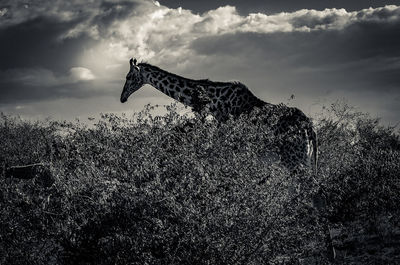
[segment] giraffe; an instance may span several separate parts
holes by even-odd
[[[277,123],[272,127],[275,134],[279,139],[277,146],[282,163],[290,172],[295,173],[302,169],[311,165],[312,159],[315,172],[317,168],[317,137],[311,121],[300,109],[288,107],[282,104],[276,105],[265,102],[257,97],[243,84],[239,82],[214,82],[207,79],[195,80],[173,74],[147,63],[137,63],[137,59],[130,59],[130,70],[127,75],[125,84],[120,99],[121,103],[126,102],[129,96],[146,84],[150,85],[157,89],[168,96],[190,107],[196,112],[200,112],[206,109],[217,121],[224,122],[231,116],[235,118],[243,114],[249,113],[256,108],[264,109],[266,112],[277,111],[281,114]]]

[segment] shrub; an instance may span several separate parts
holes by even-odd
[[[47,121],[31,123],[3,115],[1,119],[0,134],[2,140],[0,158],[2,167],[39,162],[48,164],[56,181],[51,187],[43,187],[35,180],[20,180],[1,177],[0,212],[0,263],[5,264],[191,264],[231,264],[235,263],[268,264],[296,263],[301,259],[312,256],[320,263],[327,263],[324,244],[324,221],[310,202],[322,187],[328,202],[327,215],[332,223],[343,223],[355,220],[367,220],[370,214],[396,213],[399,195],[399,139],[393,129],[385,128],[362,114],[344,112],[339,113],[335,104],[330,112],[333,116],[322,118],[318,123],[320,143],[320,173],[316,181],[310,173],[292,176],[277,164],[273,157],[274,135],[267,127],[253,125],[258,112],[219,124],[208,117],[181,115],[175,106],[169,106],[165,116],[152,116],[152,106],[130,118],[105,113],[94,126],[75,123]],[[276,112],[269,119],[276,119]]]

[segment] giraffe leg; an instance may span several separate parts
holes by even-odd
[[[326,222],[324,226],[325,240],[326,249],[327,253],[327,258],[328,256],[329,261],[333,262],[335,260],[336,256],[336,251],[333,244],[333,238],[332,240],[331,230],[328,223]]]
[[[333,238],[332,240],[331,230],[329,225],[329,221],[327,217],[327,206],[326,199],[321,190],[320,192],[316,194],[313,198],[313,205],[316,209],[319,216],[320,223],[322,223],[323,232],[325,235],[324,242],[325,240],[326,253],[329,261],[333,262],[335,260],[336,256],[336,251],[333,244]]]

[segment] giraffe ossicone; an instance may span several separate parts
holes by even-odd
[[[278,148],[282,164],[291,171],[296,171],[300,168],[311,165],[311,161],[314,160],[314,168],[317,169],[317,136],[313,127],[312,122],[301,110],[283,105],[275,105],[265,102],[257,97],[243,84],[239,82],[214,82],[207,79],[195,80],[186,78],[166,71],[147,63],[137,63],[137,59],[130,59],[130,70],[127,75],[125,84],[120,99],[122,103],[126,102],[129,96],[146,84],[150,85],[157,89],[168,96],[190,107],[196,112],[200,112],[205,109],[217,120],[221,122],[225,121],[231,117],[237,117],[242,114],[246,114],[258,108],[267,112],[273,111],[279,114],[279,118],[276,124],[272,128],[276,136],[281,138]]]

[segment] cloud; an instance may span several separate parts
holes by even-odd
[[[178,64],[186,64],[185,56],[190,60],[192,43],[200,38],[217,37],[223,34],[230,34],[257,33],[261,34],[335,31],[346,30],[354,25],[362,23],[374,23],[382,25],[391,24],[398,24],[400,20],[400,7],[392,5],[378,8],[372,8],[349,12],[344,9],[326,9],[321,11],[304,9],[293,12],[285,12],[269,15],[261,13],[252,13],[245,16],[240,15],[234,6],[225,6],[198,15],[182,8],[174,9],[163,6],[158,1],[90,1],[77,1],[67,2],[58,0],[54,2],[44,1],[39,5],[31,3],[28,8],[23,8],[24,1],[6,1],[7,10],[13,15],[3,21],[2,25],[18,25],[27,21],[41,21],[45,18],[44,24],[57,20],[58,27],[54,29],[53,39],[60,41],[80,39],[96,41],[89,49],[98,54],[98,58],[113,62],[109,64],[120,64],[124,60],[133,56],[159,63],[167,63],[173,60],[178,60]]]
[[[70,75],[69,79],[73,81],[73,82],[86,81],[94,80],[95,78],[94,74],[90,71],[92,70],[82,67],[74,67],[70,69]]]
[[[0,10],[8,10],[8,17],[2,21],[0,28],[22,23],[40,17],[51,17],[56,18],[60,21],[65,22],[79,20],[83,18],[88,21],[92,21],[95,18],[109,18],[119,12],[125,12],[124,9],[132,7],[137,3],[146,3],[146,0],[141,0],[105,1],[93,1],[73,0],[69,1],[59,0],[40,0],[36,1],[16,0],[3,0],[1,4]],[[117,8],[114,11],[113,8]]]
[[[295,57],[314,67],[335,61],[348,61],[361,59],[365,56],[375,56],[374,52],[378,52],[379,45],[385,45],[389,50],[379,52],[392,56],[391,51],[397,53],[397,47],[384,40],[386,37],[393,39],[396,32],[395,28],[400,25],[400,7],[394,5],[377,8],[372,8],[349,12],[344,9],[326,9],[321,11],[304,9],[293,12],[284,12],[270,15],[259,13],[254,13],[243,16],[238,13],[234,6],[226,6],[211,10],[200,15],[181,8],[175,9],[154,5],[140,3],[122,19],[110,23],[108,27],[103,29],[96,45],[91,47],[92,52],[111,64],[125,64],[130,57],[134,57],[166,67],[171,70],[187,72],[199,62],[210,60],[204,56],[209,56],[218,52],[211,44],[220,41],[220,47],[232,53],[224,55],[235,56],[235,48],[238,53],[245,53],[249,50],[254,49],[275,58],[279,58],[281,50],[295,61]],[[262,39],[264,43],[246,42],[246,37],[253,34]],[[92,35],[94,25],[90,24],[85,28],[80,28],[81,34]],[[384,38],[379,38],[380,29],[385,34]],[[229,39],[230,43],[224,46],[223,39]],[[371,31],[376,37],[368,37]],[[364,42],[357,40],[357,36],[361,38]],[[316,49],[318,56],[312,54]],[[293,47],[299,45],[299,50]],[[298,56],[301,51],[305,53]],[[201,49],[201,43],[205,44]],[[91,60],[86,56],[87,61]]]
[[[8,10],[7,8],[1,8],[0,11],[0,17],[3,17],[5,15],[7,15],[5,14],[9,11]]]

